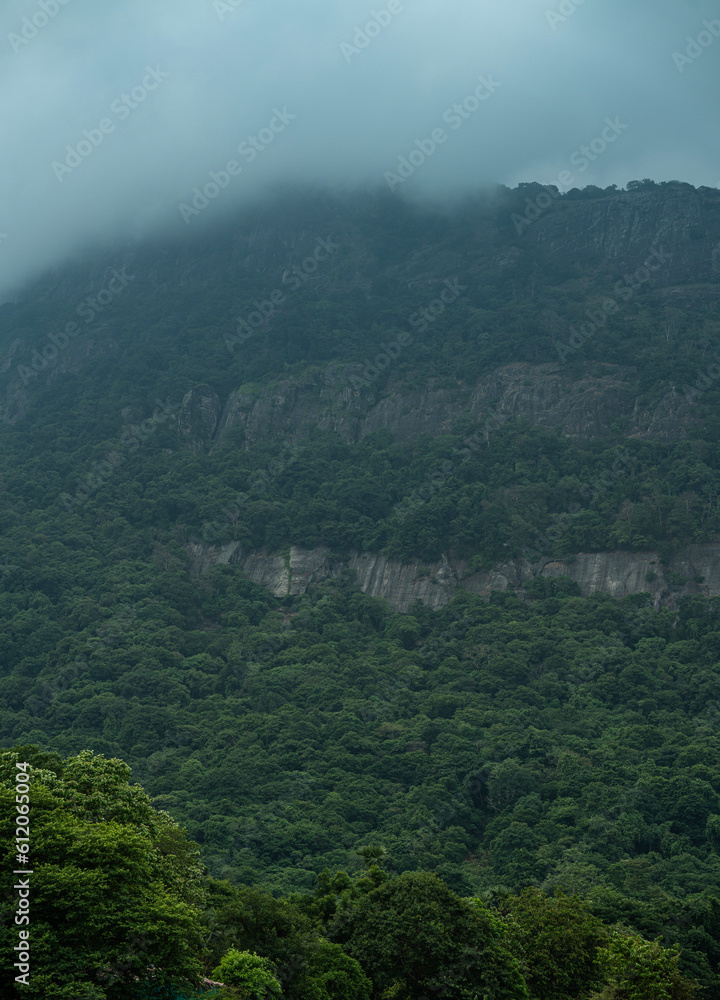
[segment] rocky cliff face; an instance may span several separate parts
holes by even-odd
[[[568,576],[577,583],[584,597],[597,590],[619,598],[636,593],[647,592],[651,594],[655,608],[674,604],[679,597],[689,594],[701,594],[709,597],[720,595],[720,543],[690,546],[671,560],[668,565],[662,565],[659,552],[622,552],[578,554],[565,560],[545,562],[540,571],[543,576]]]
[[[608,434],[612,423],[622,417],[629,435],[677,440],[685,438],[699,417],[679,390],[673,387],[651,405],[640,405],[631,390],[633,370],[611,365],[596,365],[593,372],[577,378],[563,365],[515,363],[498,369],[473,385],[458,383],[456,388],[434,388],[402,393],[399,387],[376,400],[370,390],[352,388],[350,376],[363,370],[358,365],[335,368],[332,386],[323,379],[305,376],[301,381],[285,381],[262,390],[258,398],[236,391],[230,394],[218,416],[219,402],[208,386],[199,386],[186,395],[180,414],[180,432],[184,439],[217,447],[230,429],[241,429],[245,448],[278,440],[297,442],[313,427],[334,430],[348,442],[356,442],[374,431],[388,430],[399,443],[427,434],[434,436],[450,432],[462,416],[483,422],[491,412],[547,428],[557,428],[572,438],[583,440]]]
[[[620,194],[611,198],[575,202],[570,210],[567,202],[562,203],[561,210],[548,212],[526,229],[522,237],[565,261],[572,259],[582,262],[598,257],[619,263],[630,272],[642,266],[652,250],[664,248],[671,256],[658,271],[658,284],[667,286],[689,282],[698,283],[717,280],[720,270],[720,246],[717,236],[720,226],[720,199],[716,190],[707,188],[693,190],[688,184]]]
[[[332,559],[328,549],[307,550],[292,546],[288,555],[243,551],[239,543],[234,542],[219,548],[198,544],[188,546],[193,573],[204,573],[217,564],[238,563],[252,581],[268,588],[278,597],[304,594],[310,586],[330,577],[339,577],[347,567],[354,575],[356,583],[365,594],[386,599],[394,611],[407,612],[417,599],[434,610],[449,603],[459,590],[485,595],[494,590],[520,589],[536,575],[548,577],[566,576],[577,583],[583,596],[598,591],[620,598],[636,593],[649,592],[656,608],[673,604],[685,594],[720,595],[720,543],[690,546],[664,567],[658,552],[620,552],[579,554],[561,561],[546,560],[534,566],[524,561],[512,561],[485,572],[472,572],[465,561],[450,562],[445,557],[438,563],[427,565],[416,562],[405,564],[371,553],[352,553],[347,564]]]
[[[81,373],[100,359],[129,349],[125,327],[143,326],[143,316],[156,313],[158,301],[188,300],[188,309],[208,295],[234,295],[236,289],[276,288],[290,264],[300,264],[326,234],[332,233],[333,254],[307,285],[329,300],[336,293],[353,293],[362,304],[370,294],[410,289],[420,305],[438,295],[442,275],[465,274],[468,281],[526,274],[535,267],[547,269],[546,281],[586,279],[595,290],[606,286],[595,278],[614,278],[642,267],[654,248],[663,254],[643,287],[683,309],[716,295],[720,269],[720,191],[684,185],[669,186],[586,199],[562,198],[518,234],[512,223],[508,191],[498,195],[494,210],[469,212],[467,220],[418,217],[407,231],[401,205],[378,198],[351,205],[326,199],[309,205],[288,204],[240,219],[206,246],[194,242],[122,248],[111,258],[96,257],[49,273],[0,317],[0,419],[14,424],[27,410],[28,394],[67,372]],[[206,387],[206,403],[199,409],[197,399],[186,400],[181,423],[188,439],[217,440],[224,430],[241,425],[249,444],[283,432],[298,437],[309,422],[338,429],[349,440],[384,427],[401,439],[423,432],[441,433],[464,407],[486,407],[497,395],[504,410],[581,437],[604,432],[612,415],[629,415],[635,432],[682,437],[687,428],[668,385],[668,400],[638,412],[624,385],[627,374],[607,366],[570,387],[568,374],[543,365],[501,366],[477,385],[461,385],[458,396],[433,386],[404,396],[392,383],[377,400],[373,389],[357,392],[349,382],[364,366],[344,364],[341,334],[332,363],[320,376],[279,383],[256,400],[224,388],[221,412],[214,413],[213,388]],[[35,355],[49,332],[34,319],[38,307],[72,318],[76,305],[102,288],[108,267],[124,266],[134,277],[130,290],[45,368]],[[210,348],[223,340],[214,314],[207,330],[194,315],[192,320]],[[38,366],[26,382],[18,376],[18,366],[31,366],[35,357]]]
[[[203,443],[211,439],[217,426],[221,406],[219,398],[210,386],[202,384],[195,387],[184,396],[178,419],[178,432],[180,437],[190,442]]]

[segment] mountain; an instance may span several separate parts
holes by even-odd
[[[357,847],[383,843],[394,872],[434,871],[463,896],[536,886],[583,894],[600,917],[682,945],[684,969],[720,997],[717,902],[720,743],[717,738],[720,493],[718,390],[720,371],[720,191],[640,180],[627,188],[560,192],[537,184],[486,191],[456,206],[422,207],[383,193],[292,192],[216,228],[192,220],[183,236],[97,250],[54,271],[0,305],[0,572],[0,730],[4,744],[30,743],[66,755],[89,749],[126,760],[155,802],[188,828],[212,874],[285,894],[315,891],[322,870],[358,869]]]
[[[718,532],[715,470],[719,192],[645,180],[625,191],[589,189],[564,195],[533,184],[486,194],[449,212],[422,210],[385,195],[295,197],[229,223],[225,231],[192,231],[183,242],[126,247],[58,271],[1,308],[6,456],[35,433],[34,452],[65,506],[77,511],[105,480],[119,483],[118,465],[163,453],[153,487],[162,491],[150,520],[158,529],[212,543],[241,541],[245,552],[288,546],[374,553],[406,561],[467,560],[486,571],[539,548],[547,556],[618,550],[643,551],[645,561],[665,562],[690,544],[709,544]],[[274,450],[288,452],[267,479],[276,511],[258,509],[259,487],[220,471],[239,447],[250,470],[263,474]],[[202,468],[202,488],[179,495],[169,453],[192,459]],[[332,453],[307,482],[293,457],[322,439]],[[236,530],[225,514],[240,503],[250,514]],[[90,422],[74,405],[80,399],[94,415]],[[354,482],[343,491],[336,480],[349,474]],[[550,545],[547,530],[563,536]],[[383,594],[399,608],[399,595]]]

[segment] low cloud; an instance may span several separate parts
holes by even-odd
[[[647,176],[715,186],[720,178],[719,139],[715,127],[720,41],[714,41],[717,10],[712,4],[641,0],[629,8],[616,0],[512,0],[502,5],[476,0],[345,0],[332,4],[319,0],[159,0],[123,0],[104,6],[93,0],[6,0],[0,19],[0,112],[4,140],[0,179],[0,297],[48,267],[89,246],[188,226],[188,211],[215,175],[232,177],[202,209],[204,220],[226,216],[279,184],[386,185],[388,172],[401,177],[396,191],[414,198],[458,196],[485,183],[554,182],[575,158],[576,183],[605,185]],[[576,152],[603,134],[608,118],[628,127],[593,160]],[[473,97],[481,80],[493,81],[492,94],[475,108]],[[229,162],[243,169],[231,175]]]

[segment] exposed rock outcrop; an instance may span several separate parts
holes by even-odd
[[[608,261],[616,261],[630,272],[641,267],[654,248],[666,252],[668,256],[657,273],[655,281],[659,284],[670,285],[693,281],[716,281],[720,272],[717,235],[720,218],[720,201],[716,190],[708,188],[693,189],[688,185],[671,185],[666,187],[618,194],[609,198],[575,202],[569,212],[567,204],[558,211],[550,211],[528,228],[522,237],[565,262],[585,262],[599,256]]]
[[[245,553],[237,541],[218,548],[196,543],[188,546],[193,573],[205,573],[215,564],[238,563],[252,581],[268,588],[277,596],[298,595],[328,577],[338,577],[346,567],[355,574],[355,582],[364,593],[386,599],[394,610],[406,613],[417,599],[434,610],[449,603],[460,589],[488,596],[492,590],[520,589],[536,575],[548,577],[566,576],[575,581],[584,597],[597,590],[620,598],[636,593],[649,592],[656,608],[675,603],[681,595],[696,593],[711,596],[720,596],[720,543],[690,546],[664,566],[658,552],[620,552],[579,554],[564,560],[547,560],[532,567],[527,561],[511,561],[484,572],[473,572],[464,561],[451,562],[444,557],[438,563],[427,565],[416,561],[406,564],[372,553],[352,553],[346,564],[332,558],[327,548],[308,550],[293,546],[287,555],[258,551]]]
[[[285,381],[262,390],[256,398],[239,391],[230,394],[219,417],[219,402],[208,386],[198,386],[186,395],[181,412],[180,433],[187,439],[195,438],[190,428],[196,426],[200,441],[205,443],[217,423],[214,446],[221,446],[225,433],[236,427],[244,431],[244,447],[281,440],[297,443],[314,427],[336,431],[344,440],[355,443],[374,431],[388,430],[397,442],[408,442],[423,434],[434,436],[449,433],[461,418],[469,416],[481,424],[491,412],[546,428],[556,428],[577,441],[609,435],[613,421],[624,420],[628,436],[677,440],[685,438],[699,418],[682,393],[673,387],[651,405],[640,406],[631,389],[636,372],[616,365],[596,365],[593,373],[578,378],[566,365],[516,363],[499,368],[473,385],[457,383],[457,388],[432,388],[403,393],[391,387],[378,402],[370,391],[355,391],[348,379],[361,370],[357,365],[335,370],[333,386],[306,376],[299,382]]]
[[[193,388],[184,396],[178,418],[178,431],[180,436],[196,444],[203,443],[211,439],[216,429],[221,409],[220,399],[210,386],[202,384]]]

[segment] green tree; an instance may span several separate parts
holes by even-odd
[[[218,967],[213,970],[212,978],[236,988],[240,1000],[265,1000],[272,997],[280,997],[282,993],[281,987],[270,961],[251,952],[243,952],[231,948],[223,957]]]
[[[606,983],[601,991],[592,994],[592,1000],[693,1000],[696,994],[696,985],[681,974],[678,968],[679,948],[665,949],[657,941],[651,942],[639,936],[617,932],[607,946],[599,951],[604,968]]]
[[[608,933],[601,921],[592,915],[588,907],[577,897],[567,896],[560,892],[549,898],[537,888],[529,888],[519,896],[510,896],[502,902],[502,911],[510,916],[508,923],[511,940],[517,944],[523,956],[523,972],[533,1000],[573,1000],[601,982],[598,949],[608,942]]]
[[[130,768],[122,762],[85,752],[63,761],[24,747],[21,753],[10,751],[0,754],[0,838],[4,846],[2,861],[4,872],[14,871],[16,764],[28,763],[30,810],[31,973],[29,986],[20,985],[17,993],[41,1000],[71,1000],[83,996],[111,1000],[137,996],[143,980],[156,992],[197,982],[200,970],[201,936],[197,904],[202,898],[197,851],[167,814],[157,813],[139,785],[129,785]],[[9,982],[14,976],[12,953],[18,937],[14,923],[15,895],[10,889],[3,900],[0,942],[2,969]]]
[[[712,849],[716,853],[720,853],[720,816],[713,814],[708,816],[706,824],[706,833],[707,839]]]
[[[372,988],[371,982],[364,973],[359,962],[347,955],[339,945],[322,940],[310,955],[306,967],[298,978],[294,993],[303,1000],[369,1000]]]
[[[476,907],[456,895],[435,875],[428,873],[407,873],[392,879],[358,899],[346,899],[339,907],[330,925],[330,932],[363,967],[373,983],[373,998],[392,997],[396,1000],[420,1000],[427,997],[443,996],[447,1000],[470,1000],[479,993],[488,1000],[520,1000],[529,996],[518,965],[505,945],[506,926],[489,912]]]
[[[384,845],[378,844],[368,844],[356,848],[354,853],[363,859],[365,865],[368,869],[374,865],[379,865],[386,860],[388,856],[388,852]]]

